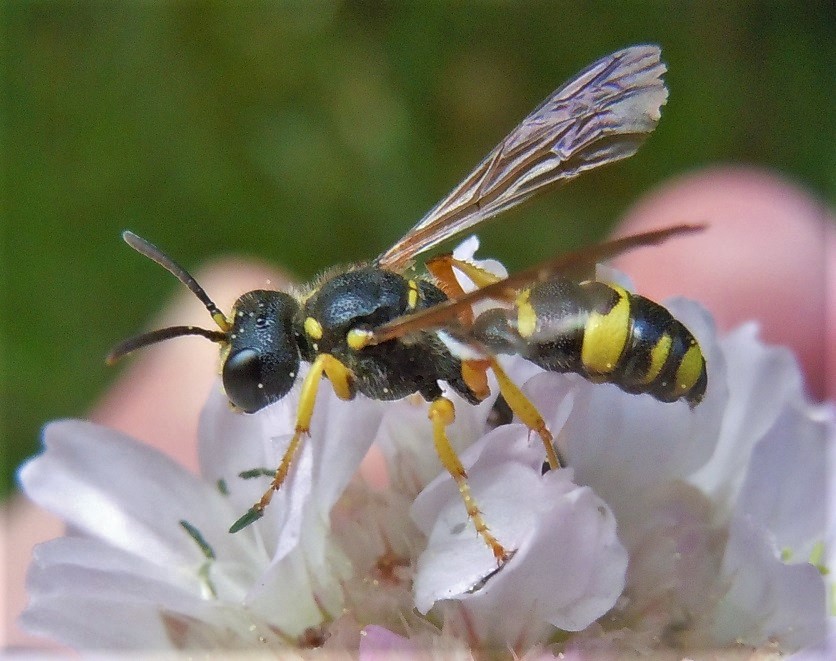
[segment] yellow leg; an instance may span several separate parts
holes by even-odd
[[[502,278],[472,263],[456,259],[449,253],[435,257],[426,263],[426,268],[437,278],[445,284],[459,290],[453,294],[459,296],[463,293],[453,273],[454,268],[463,273],[480,289],[488,285],[497,282]]]
[[[270,483],[269,487],[254,505],[230,527],[229,532],[235,533],[261,518],[264,510],[271,502],[274,492],[278,490],[286,478],[293,460],[301,444],[303,437],[309,433],[316,397],[323,373],[327,375],[332,384],[337,395],[342,399],[350,399],[353,394],[351,388],[351,373],[341,362],[329,354],[319,354],[313,363],[302,385],[294,434]]]
[[[499,364],[496,358],[490,358],[491,367],[497,378],[501,393],[511,409],[529,429],[537,433],[540,437],[545,448],[548,463],[551,469],[556,469],[561,466],[554,447],[552,434],[548,430],[542,417],[535,406],[508,376]]]
[[[433,426],[433,436],[436,450],[443,465],[448,471],[455,481],[465,505],[467,513],[479,534],[491,550],[498,563],[503,563],[509,558],[509,554],[495,537],[491,534],[480,510],[471,493],[467,478],[466,472],[450,443],[446,433],[446,427],[455,420],[455,410],[451,401],[443,396],[431,402],[429,416]]]

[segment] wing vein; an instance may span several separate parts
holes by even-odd
[[[593,64],[548,97],[485,157],[469,175],[432,209],[400,240],[375,260],[380,267],[402,271],[414,257],[526,200],[544,187],[570,180],[586,170],[625,158],[633,154],[658,123],[661,105],[666,102],[667,92],[661,76],[666,71],[657,46],[644,45],[630,47],[612,54]]]

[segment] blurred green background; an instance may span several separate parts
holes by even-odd
[[[482,232],[484,248],[517,268],[562,250],[598,239],[639,194],[668,177],[713,162],[750,162],[776,168],[833,202],[836,189],[836,131],[833,106],[836,87],[836,14],[827,3],[733,2],[374,3],[8,2],[3,4],[4,119],[3,272],[3,494],[14,488],[13,466],[37,449],[39,428],[47,419],[82,415],[115,375],[102,361],[113,342],[138,331],[179,284],[131,252],[118,237],[128,227],[156,242],[190,269],[221,253],[247,254],[282,264],[304,279],[335,263],[373,257],[397,239],[552,89],[598,57],[635,42],[662,44],[671,95],[659,129],[635,158],[584,177],[562,190],[507,214],[514,222],[493,224]]]

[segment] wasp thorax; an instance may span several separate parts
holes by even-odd
[[[245,412],[254,412],[280,399],[290,390],[297,376],[300,362],[300,352],[297,338],[299,334],[295,326],[299,306],[296,300],[286,293],[274,291],[256,290],[241,296],[233,307],[232,327],[228,334],[229,342],[229,351],[223,365],[222,376],[225,391],[231,403]]]
[[[358,349],[365,345],[363,339],[370,330],[407,312],[410,289],[407,280],[398,274],[372,267],[363,267],[340,274],[323,283],[305,303],[305,329],[309,338],[317,343],[317,350],[321,352],[338,352],[347,347]]]

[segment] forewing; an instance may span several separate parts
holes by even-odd
[[[546,186],[571,179],[587,170],[631,156],[658,123],[661,107],[667,99],[667,90],[661,77],[666,69],[660,58],[660,49],[653,45],[641,45],[624,49],[599,60],[552,94],[527,117],[446,197],[400,240],[378,258],[377,263],[382,267],[398,271],[404,269],[413,257],[525,200]]]
[[[400,317],[374,330],[372,345],[422,330],[445,326],[465,308],[483,300],[513,301],[521,288],[539,282],[544,282],[558,276],[570,275],[587,268],[594,264],[635,248],[657,244],[676,236],[705,230],[705,225],[677,225],[608,241],[565,254],[539,265],[511,275],[507,278],[418,312]]]

